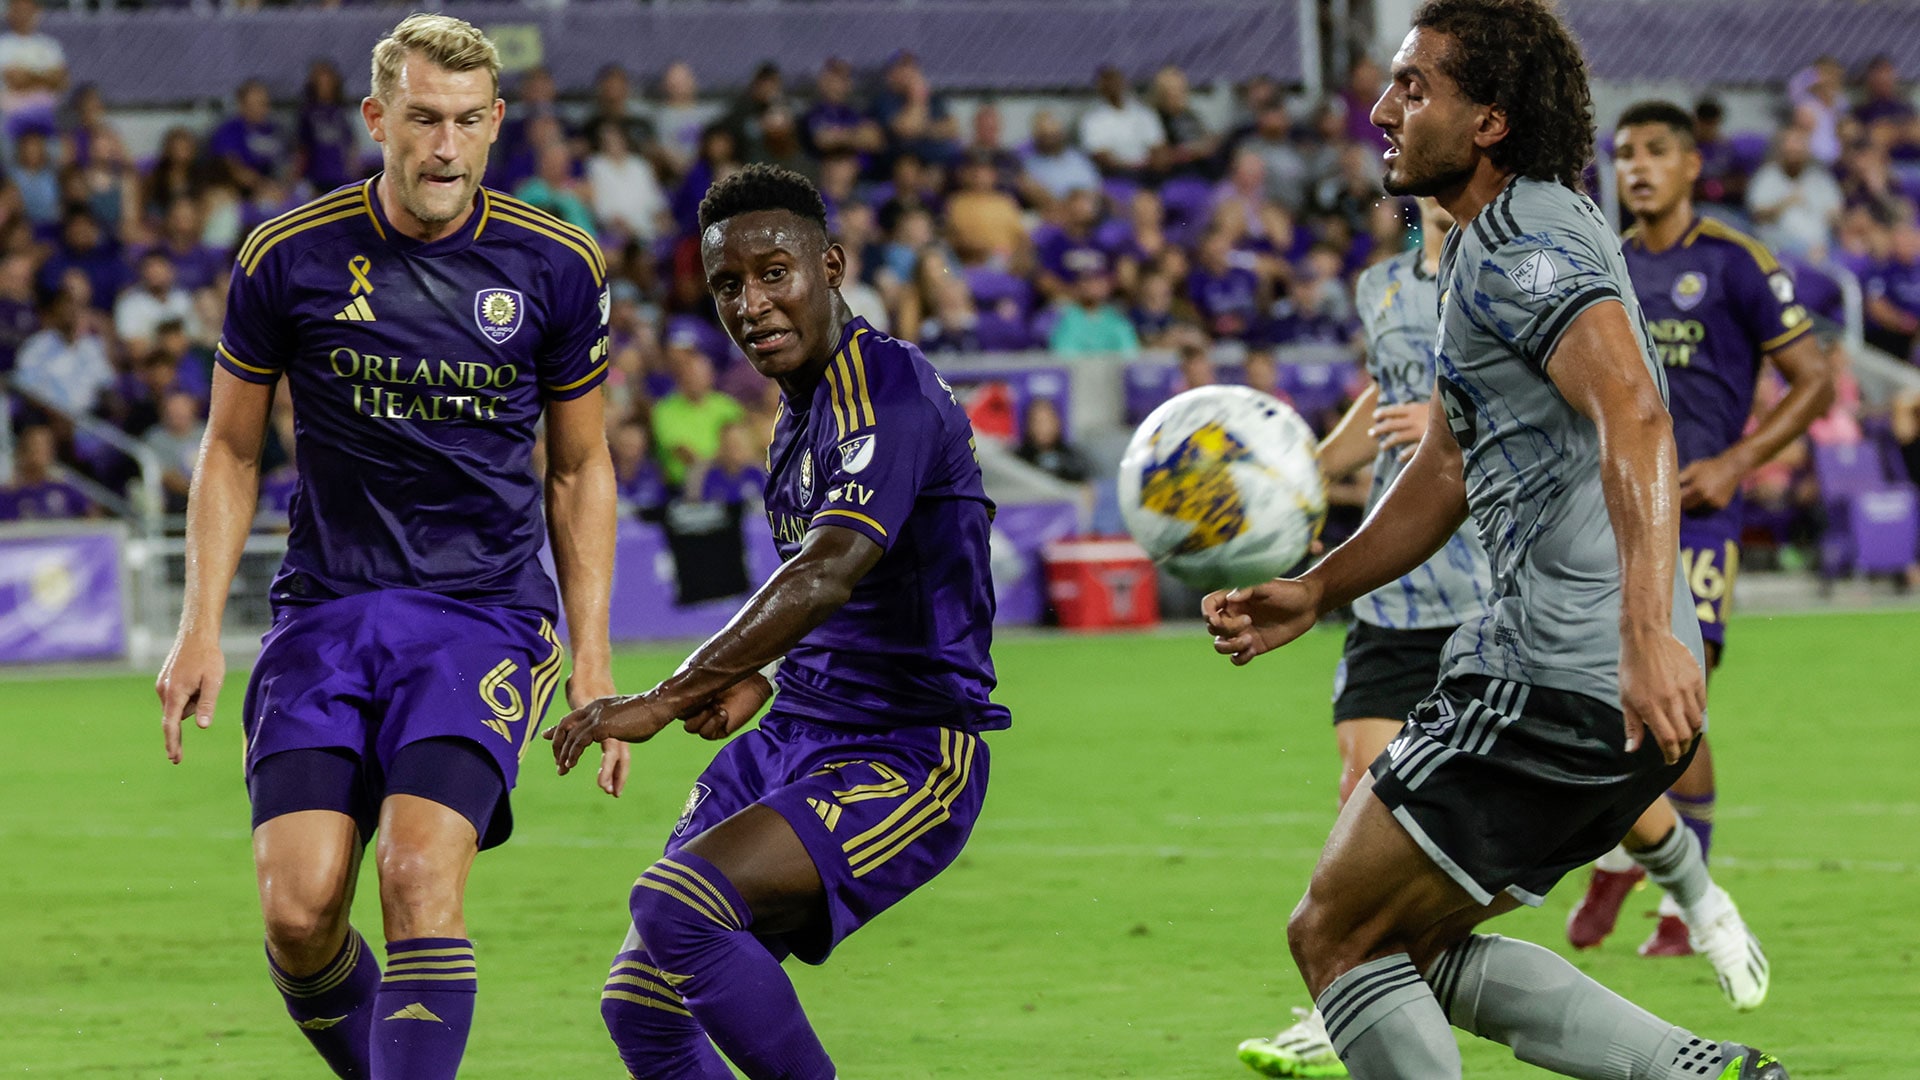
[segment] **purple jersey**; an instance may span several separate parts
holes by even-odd
[[[1662,253],[1648,252],[1634,229],[1624,236],[1623,250],[1634,288],[1667,373],[1676,441],[1681,465],[1716,456],[1739,441],[1751,411],[1762,358],[1810,331],[1811,319],[1795,298],[1792,278],[1761,243],[1712,218],[1699,218],[1680,242]]]
[[[396,232],[379,208],[374,179],[333,192],[262,226],[239,252],[217,362],[238,378],[269,385],[285,373],[295,404],[299,495],[292,501],[288,553],[271,591],[274,602],[314,602],[381,589],[418,589],[479,605],[508,605],[555,616],[556,591],[536,559],[544,535],[540,482],[531,469],[536,425],[547,403],[579,397],[599,386],[607,371],[605,265],[592,237],[516,200],[482,188],[477,211],[457,233],[426,244]]]
[[[826,526],[850,529],[880,545],[886,554],[856,587],[849,602],[788,652],[777,678],[781,712],[834,725],[879,728],[937,725],[978,731],[1008,726],[1009,712],[988,699],[996,681],[989,652],[995,603],[988,567],[992,503],[985,494],[968,417],[919,348],[876,332],[858,317],[845,326],[836,356],[818,385],[801,400],[784,397],[770,450],[765,506],[782,560],[797,554],[809,529]]]

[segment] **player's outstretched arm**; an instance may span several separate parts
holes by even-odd
[[[551,545],[561,599],[566,615],[573,669],[565,687],[570,709],[615,693],[609,638],[609,605],[616,535],[617,499],[615,476],[605,435],[604,392],[598,388],[578,397],[549,403],[546,414],[548,447],[545,496]],[[603,741],[598,787],[617,798],[624,788],[629,766],[629,750],[622,741]]]
[[[1379,395],[1378,385],[1370,382],[1316,448],[1316,455],[1322,474],[1332,480],[1342,479],[1373,460],[1379,448],[1369,431]]]
[[[1250,588],[1210,594],[1203,602],[1203,611],[1217,651],[1242,665],[1259,655],[1285,645],[1310,629],[1320,616],[1412,571],[1438,551],[1464,522],[1467,512],[1463,457],[1449,427],[1437,394],[1429,410],[1429,425],[1412,458],[1356,534],[1298,580],[1283,579]]]
[[[226,600],[257,507],[260,456],[269,419],[274,386],[241,380],[222,368],[214,368],[210,414],[192,479],[188,505],[185,562],[185,598],[176,640],[156,680],[155,689],[163,708],[162,723],[167,758],[177,765],[182,759],[182,721],[191,714],[200,728],[210,727],[225,671],[220,635]]]
[[[1682,509],[1722,509],[1730,503],[1748,475],[1802,435],[1831,407],[1834,396],[1834,378],[1831,366],[1810,332],[1804,334],[1768,355],[1788,382],[1788,392],[1760,418],[1754,430],[1719,455],[1691,463],[1678,474]]]
[[[777,659],[849,601],[854,588],[885,554],[879,544],[854,530],[820,525],[808,532],[799,553],[782,565],[721,632],[702,645],[675,674],[645,694],[600,699],[570,714],[548,733],[561,775],[571,770],[588,743],[608,738],[644,742],[674,720],[699,714],[715,699]],[[749,714],[727,719],[730,730],[751,718]]]
[[[1571,406],[1594,423],[1599,434],[1603,493],[1619,551],[1622,590],[1620,686],[1628,750],[1637,749],[1644,734],[1652,734],[1669,763],[1679,760],[1702,727],[1706,696],[1704,676],[1691,652],[1673,635],[1671,622],[1678,546],[1679,490],[1671,418],[1643,358],[1642,345],[1629,320],[1626,308],[1617,301],[1600,301],[1576,316],[1547,361],[1547,375]]]

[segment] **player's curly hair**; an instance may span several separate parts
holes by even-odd
[[[1686,144],[1692,145],[1697,137],[1694,117],[1685,109],[1674,103],[1662,100],[1647,100],[1630,105],[1621,115],[1615,125],[1616,130],[1647,124],[1659,124],[1665,126],[1684,139]]]
[[[713,185],[701,201],[698,212],[698,225],[702,234],[713,225],[743,214],[771,210],[786,210],[819,226],[824,237],[827,229],[827,212],[822,196],[810,180],[792,170],[769,164],[758,163],[749,165]]]
[[[1474,103],[1500,106],[1506,112],[1509,134],[1487,153],[1503,170],[1579,190],[1582,172],[1593,158],[1594,120],[1586,65],[1579,47],[1548,0],[1425,0],[1413,15],[1413,27],[1444,33],[1454,40],[1440,67]]]

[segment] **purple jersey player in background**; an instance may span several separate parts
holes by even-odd
[[[1720,659],[1738,561],[1743,479],[1803,433],[1831,405],[1832,375],[1812,336],[1810,316],[1795,300],[1791,276],[1760,243],[1715,219],[1695,214],[1691,194],[1702,165],[1689,112],[1668,102],[1647,102],[1628,108],[1617,125],[1615,160],[1623,199],[1638,221],[1624,236],[1623,253],[1668,378],[1682,498],[1681,567],[1695,603],[1711,672]],[[1695,835],[1703,861],[1709,851],[1714,803],[1713,760],[1704,736],[1695,758],[1668,798],[1651,806],[1616,852],[1602,859],[1584,898],[1569,918],[1569,939],[1578,947],[1594,947],[1611,931],[1626,895],[1650,870],[1649,855],[1681,823]],[[1716,887],[1710,911],[1685,912],[1668,896],[1656,934],[1640,948],[1643,955],[1688,955],[1698,947],[1712,958],[1728,998],[1739,1009],[1756,1007],[1765,997],[1769,977],[1758,944],[1699,924],[1736,917]],[[1758,378],[1767,359],[1786,377],[1790,391],[1746,433]]]
[[[275,613],[244,700],[245,766],[270,973],[293,1018],[337,1076],[446,1080],[458,1072],[473,1014],[477,966],[463,917],[464,888],[476,851],[503,842],[513,826],[507,797],[566,662],[555,625],[563,605],[575,656],[568,701],[585,702],[613,691],[606,632],[616,500],[599,387],[607,371],[605,265],[588,235],[478,185],[503,112],[495,47],[471,24],[440,15],[413,15],[376,46],[363,116],[385,159],[379,178],[337,190],[259,227],[241,249],[232,277],[209,423],[189,507],[186,599],[177,641],[157,681],[169,758],[180,761],[182,719],[209,726],[224,674],[219,627],[259,488],[258,463],[275,387],[284,379],[294,405],[297,472],[286,559],[270,590]],[[387,963],[385,974],[348,920],[364,843],[375,830]],[[600,786],[616,796],[625,782],[626,747],[606,744]],[[548,445],[545,484],[531,470],[535,431],[544,414]],[[549,528],[559,593],[536,559]]]
[[[644,872],[630,895],[633,926],[603,990],[602,1013],[627,1068],[634,1077],[721,1080],[732,1075],[714,1045],[749,1077],[830,1080],[836,1074],[779,964],[789,954],[819,964],[841,940],[941,872],[960,852],[982,808],[989,756],[981,732],[1007,727],[1010,714],[989,699],[996,680],[989,652],[994,601],[988,570],[990,517],[968,418],[921,351],[854,318],[839,295],[846,260],[828,236],[822,198],[805,178],[756,164],[713,186],[700,207],[703,266],[723,323],[758,371],[779,382],[784,394],[769,459],[766,507],[784,563],[725,629],[695,651],[674,675],[645,694],[599,701],[566,717],[551,734],[563,774],[595,739],[645,740],[676,719],[708,738],[725,738],[757,713],[777,684],[779,697],[759,726],[725,747],[695,784],[662,857]]]

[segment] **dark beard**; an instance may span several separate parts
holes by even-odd
[[[1382,179],[1384,191],[1393,196],[1435,196],[1441,193],[1464,185],[1474,170],[1470,161],[1433,170],[1426,175],[1409,177],[1404,175],[1404,163],[1408,159],[1404,148],[1396,164],[1402,164],[1402,175],[1396,179],[1394,168],[1389,167]]]

